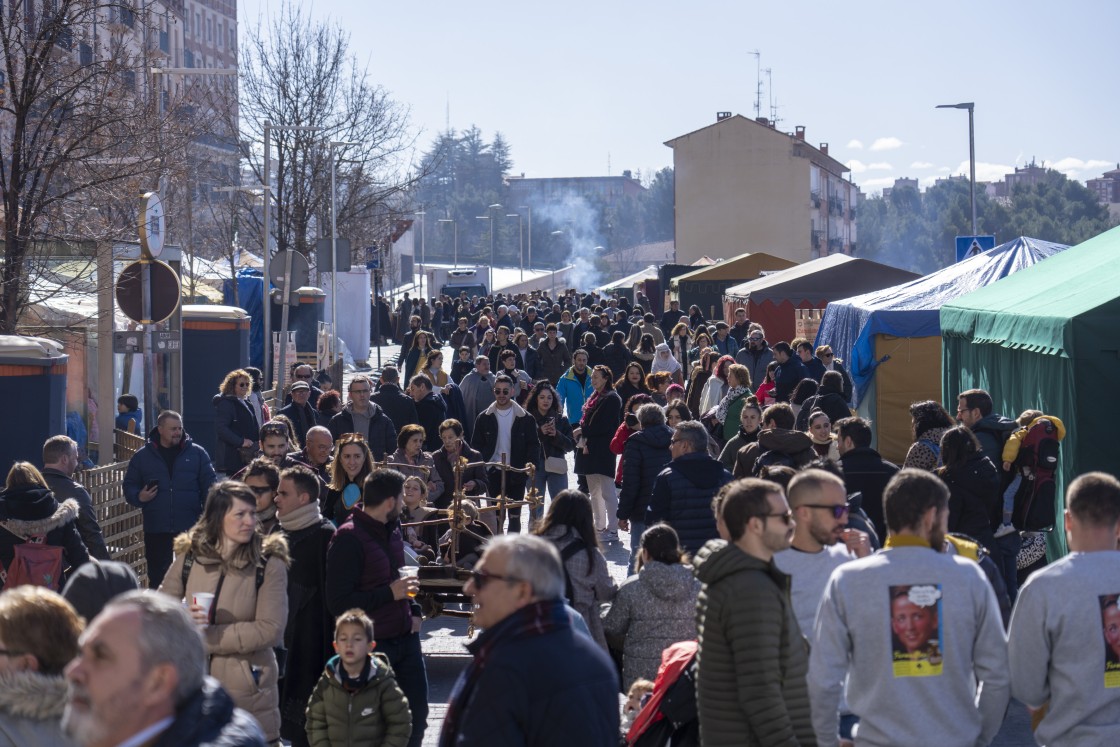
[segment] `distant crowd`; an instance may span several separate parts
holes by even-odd
[[[234,369],[219,383],[212,403],[217,447],[210,454],[190,438],[179,413],[164,410],[127,467],[124,496],[143,513],[148,593],[128,566],[112,561],[118,539],[104,536],[86,490],[75,480],[78,445],[63,435],[46,441],[41,465],[14,464],[0,496],[0,730],[18,744],[353,744],[420,745],[428,722],[428,681],[420,640],[425,621],[443,611],[423,584],[433,566],[459,578],[479,636],[448,704],[440,745],[878,745],[989,744],[1003,724],[1012,696],[1029,708],[1038,745],[1120,744],[1120,481],[1101,473],[1084,474],[1067,487],[1064,515],[1054,510],[1065,422],[1028,404],[1015,420],[999,415],[987,390],[961,391],[951,411],[934,400],[911,403],[912,445],[900,466],[875,451],[872,424],[854,414],[851,376],[833,350],[804,339],[774,341],[740,309],[721,321],[673,302],[658,316],[647,299],[570,292],[403,301],[382,327],[401,344],[399,357],[374,375],[356,374],[345,385],[298,363],[276,407],[265,401],[258,369]],[[628,533],[630,577],[619,586],[611,579],[603,548],[623,540]],[[118,427],[136,432],[143,421],[135,396],[120,397]],[[1062,532],[1072,553],[1048,564],[1047,537]]]

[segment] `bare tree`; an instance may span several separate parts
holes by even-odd
[[[302,5],[289,1],[266,23],[250,29],[241,51],[241,102],[243,155],[258,180],[263,181],[263,154],[260,149],[266,120],[272,123],[274,177],[270,181],[275,202],[274,237],[278,250],[295,249],[307,255],[316,238],[330,234],[330,142],[352,142],[334,149],[338,165],[337,225],[340,233],[369,234],[382,216],[379,206],[406,189],[416,177],[405,174],[416,137],[410,132],[407,107],[393,100],[385,89],[371,82],[368,68],[360,66],[350,53],[350,35],[338,25],[314,22]],[[259,215],[253,214],[254,228],[260,233]],[[316,128],[312,131],[292,131],[285,127]]]
[[[134,235],[138,193],[157,187],[158,175],[196,134],[182,115],[183,101],[157,102],[148,72],[151,65],[147,16],[138,15],[128,3],[97,0],[48,0],[6,4],[0,18],[0,70],[5,84],[0,109],[0,205],[3,211],[3,249],[0,255],[0,333],[15,332],[28,305],[67,290],[67,282],[39,282],[50,276],[49,258],[65,252],[88,256],[88,246]]]

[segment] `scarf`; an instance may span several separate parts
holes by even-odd
[[[338,663],[338,673],[340,682],[344,690],[348,693],[354,693],[362,689],[369,680],[372,673],[372,656],[367,656],[362,670],[356,678],[351,678],[340,660]]]
[[[258,519],[261,524],[268,524],[276,519],[277,508],[275,504],[271,504],[264,509],[256,512]]]
[[[730,405],[738,398],[748,393],[748,388],[743,386],[736,386],[729,389],[717,406],[716,415],[717,420],[721,423],[725,423]]]
[[[656,346],[656,353],[651,366],[651,373],[667,372],[671,375],[682,370],[681,364],[673,357],[672,352],[667,343],[662,343]]]
[[[280,527],[288,532],[297,531],[320,524],[322,519],[317,500],[313,500],[305,505],[293,510],[285,516],[279,518]]]

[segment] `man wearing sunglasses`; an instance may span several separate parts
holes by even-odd
[[[564,601],[565,577],[559,553],[551,543],[532,535],[503,535],[490,539],[464,590],[475,603],[473,622],[484,631],[466,647],[475,657],[454,685],[439,740],[440,747],[485,747],[516,744],[531,747],[559,745],[610,745],[618,742],[619,714],[617,705],[618,677],[609,657],[589,636],[573,628],[573,616]]]
[[[815,744],[807,690],[808,652],[788,594],[789,577],[779,570],[773,560],[774,554],[788,548],[796,525],[779,484],[749,477],[726,485],[715,501],[717,525],[724,540],[710,540],[694,558],[695,575],[703,583],[698,602],[698,657],[697,698],[701,743],[708,747],[738,747],[745,744]]]
[[[831,573],[842,564],[871,554],[870,538],[866,533],[848,527],[849,511],[844,481],[840,478],[821,469],[807,469],[798,473],[788,485],[788,499],[796,524],[790,548],[774,554],[774,564],[791,578],[790,595],[796,617],[803,634],[811,637],[818,606]],[[841,700],[840,711],[840,735],[850,740],[852,727],[857,720]]]

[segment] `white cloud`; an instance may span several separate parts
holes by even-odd
[[[879,191],[884,187],[892,187],[895,181],[894,177],[880,177],[869,179],[859,181],[860,188],[865,191]]]
[[[893,150],[902,147],[903,141],[896,137],[882,137],[875,140],[870,147],[870,150],[875,151]]]
[[[989,182],[1002,181],[1007,173],[1013,173],[1015,167],[1002,164],[998,164],[983,162],[976,162],[976,178],[977,182]],[[962,161],[961,164],[951,173],[969,175],[969,161]]]
[[[938,167],[937,171],[945,173],[947,173],[951,172],[951,168],[947,166],[941,166],[943,167]]]
[[[926,169],[933,168],[934,164],[927,162],[919,161],[915,161],[910,164],[910,168],[917,169]]]
[[[1090,177],[1096,176],[1100,173],[1113,167],[1113,162],[1096,159],[1086,161],[1075,157],[1065,157],[1048,166],[1073,178],[1081,176],[1083,172],[1090,172],[1086,175]]]
[[[889,163],[885,162],[874,162],[867,166],[868,170],[884,170],[889,171],[893,170],[893,166]]]
[[[868,167],[860,161],[856,159],[851,159],[847,164],[848,167],[853,174],[860,173],[866,171]]]
[[[857,150],[863,149],[863,144],[860,140],[856,139],[851,139],[847,144],[847,148]]]
[[[919,184],[921,189],[927,188],[933,185],[939,177],[935,175],[927,175],[919,178]]]

